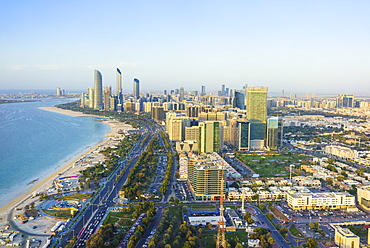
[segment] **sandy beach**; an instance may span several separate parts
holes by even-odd
[[[107,117],[95,115],[85,114],[81,112],[78,112],[64,109],[58,108],[54,106],[49,106],[51,107],[39,107],[39,109],[41,109],[54,112],[59,113],[76,117],[94,117],[103,118],[107,118]]]
[[[26,191],[21,195],[12,200],[4,206],[0,208],[0,216],[6,219],[6,215],[13,209],[18,206],[22,207],[23,206],[35,200],[35,198],[31,199],[33,192],[45,192],[45,190],[52,186],[54,180],[62,175],[78,175],[80,171],[84,169],[84,167],[78,166],[74,166],[75,162],[102,147],[109,145],[111,145],[113,141],[112,137],[123,137],[122,131],[128,129],[132,128],[131,126],[115,120],[107,118],[101,121],[112,128],[106,136],[106,139],[82,154],[77,158],[62,166],[51,173],[44,178],[39,178],[32,187],[25,189]],[[93,117],[106,118],[106,117],[91,115],[84,114],[68,110],[59,109],[59,108],[53,106],[51,107],[39,107],[42,109],[59,113],[73,116],[78,117]]]

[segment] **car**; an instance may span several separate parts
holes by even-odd
[[[38,226],[33,226],[33,229],[36,229],[37,227]]]

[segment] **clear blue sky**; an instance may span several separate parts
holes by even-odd
[[[52,89],[60,87],[69,91],[79,91],[93,85],[93,69],[101,70],[103,77],[103,85],[112,85],[115,90],[115,71],[118,66],[123,74],[123,87],[125,91],[132,91],[132,81],[134,77],[140,78],[142,91],[170,89],[183,87],[187,90],[200,90],[200,85],[206,85],[207,91],[217,91],[223,84],[232,89],[240,89],[244,84],[270,87],[270,92],[303,93],[341,93],[370,95],[370,1],[316,0],[226,1],[178,0],[93,1],[14,0],[2,2],[0,10],[0,89]]]

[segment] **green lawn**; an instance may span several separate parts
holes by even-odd
[[[262,177],[284,177],[289,176],[289,165],[293,164],[297,165],[292,169],[299,169],[299,165],[304,164],[309,164],[311,160],[311,157],[306,155],[292,154],[270,155],[250,155],[238,154],[237,156],[239,159]],[[292,175],[296,175],[293,170]]]
[[[130,226],[134,223],[133,222],[131,219],[131,217],[127,217],[127,214],[120,212],[113,212],[109,213],[106,219],[105,219],[103,224],[105,225],[108,224],[113,224],[113,225],[117,223],[118,222],[120,226]]]
[[[290,233],[293,235],[297,237],[301,237],[302,238],[304,237],[302,233],[296,228],[294,224],[289,228]]]
[[[54,216],[58,218],[66,219],[71,218],[71,211],[69,210],[50,210],[42,209],[43,212],[51,216]]]
[[[359,236],[360,237],[367,237],[368,232],[366,228],[355,226],[347,226],[347,228],[355,234]]]
[[[217,237],[217,231],[211,231],[205,230],[203,234],[203,236],[201,240],[200,239],[201,246],[208,248],[214,248],[215,246],[215,244],[213,240],[216,235]],[[238,237],[239,238],[241,242],[247,242],[247,233],[244,231],[246,230],[238,230],[235,232],[226,233],[226,240],[230,240],[234,238],[234,237]]]
[[[87,199],[91,197],[92,193],[79,193],[81,194],[76,194],[68,195],[61,197],[56,198],[56,199],[67,200],[74,200],[79,201],[83,199]]]

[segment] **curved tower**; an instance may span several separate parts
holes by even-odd
[[[93,104],[94,109],[101,110],[103,107],[103,99],[102,78],[101,72],[95,69],[94,72],[94,106]]]
[[[139,99],[140,92],[139,85],[140,87],[140,83],[139,79],[135,78],[134,77],[133,89],[134,93],[134,97],[135,99]]]
[[[118,94],[122,92],[122,76],[121,72],[119,68],[117,68],[116,79],[116,83],[117,83],[116,87],[117,91]]]

